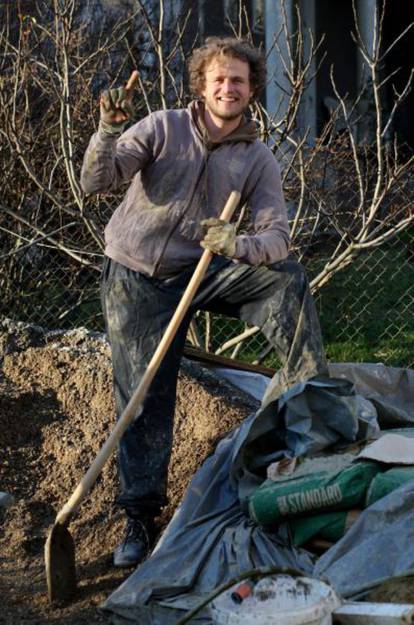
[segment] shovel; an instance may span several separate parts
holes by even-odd
[[[141,381],[105,443],[68,501],[58,513],[45,545],[45,561],[49,602],[65,602],[72,598],[76,590],[75,551],[75,545],[67,526],[83,500],[94,484],[104,465],[116,447],[126,429],[136,416],[152,381],[187,311],[205,274],[213,255],[211,251],[205,250],[202,255],[191,279],[155,352]],[[240,200],[240,192],[232,191],[220,216],[222,220],[229,221]]]

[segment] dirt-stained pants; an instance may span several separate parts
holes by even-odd
[[[282,378],[286,386],[327,372],[319,322],[304,270],[296,260],[286,260],[267,267],[252,267],[215,256],[188,312],[153,381],[145,400],[142,414],[129,426],[120,443],[118,458],[121,492],[117,502],[130,515],[155,515],[166,502],[166,479],[172,444],[173,423],[177,378],[187,330],[192,316],[196,310],[206,310],[237,318],[260,327],[284,364]],[[147,277],[106,258],[102,279],[102,302],[108,336],[111,344],[117,414],[121,414],[138,384],[170,320],[192,274],[193,268],[182,272],[174,278],[163,280]]]

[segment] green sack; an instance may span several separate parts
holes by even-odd
[[[376,501],[387,495],[407,482],[414,479],[414,467],[409,466],[407,467],[396,467],[377,475],[373,480],[367,492],[366,501],[366,507],[370,506]]]
[[[332,542],[338,541],[345,533],[357,518],[360,511],[352,510],[350,511],[341,511],[309,516],[302,518],[291,520],[290,525],[293,545],[297,547],[301,546],[316,536]]]
[[[375,475],[381,471],[380,466],[373,462],[364,461],[353,464],[341,471],[324,471],[299,477],[292,476],[280,481],[274,482],[270,480],[265,481],[252,495],[249,502],[249,513],[251,518],[259,524],[270,525],[286,520],[324,511],[336,511],[362,507],[368,487]]]

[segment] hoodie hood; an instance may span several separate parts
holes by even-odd
[[[218,145],[225,143],[238,142],[240,141],[251,142],[255,141],[258,137],[257,129],[255,124],[253,121],[249,120],[243,114],[239,126],[230,133],[222,138],[213,142],[210,137],[204,121],[205,109],[204,102],[197,100],[190,102],[188,108],[197,133],[200,137],[208,149],[211,149]]]

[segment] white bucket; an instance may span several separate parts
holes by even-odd
[[[331,625],[332,621],[331,612],[341,605],[341,601],[330,586],[320,581],[304,577],[295,578],[285,575],[275,575],[260,580],[241,604],[236,604],[230,596],[239,585],[237,584],[215,599],[211,606],[212,625]]]

